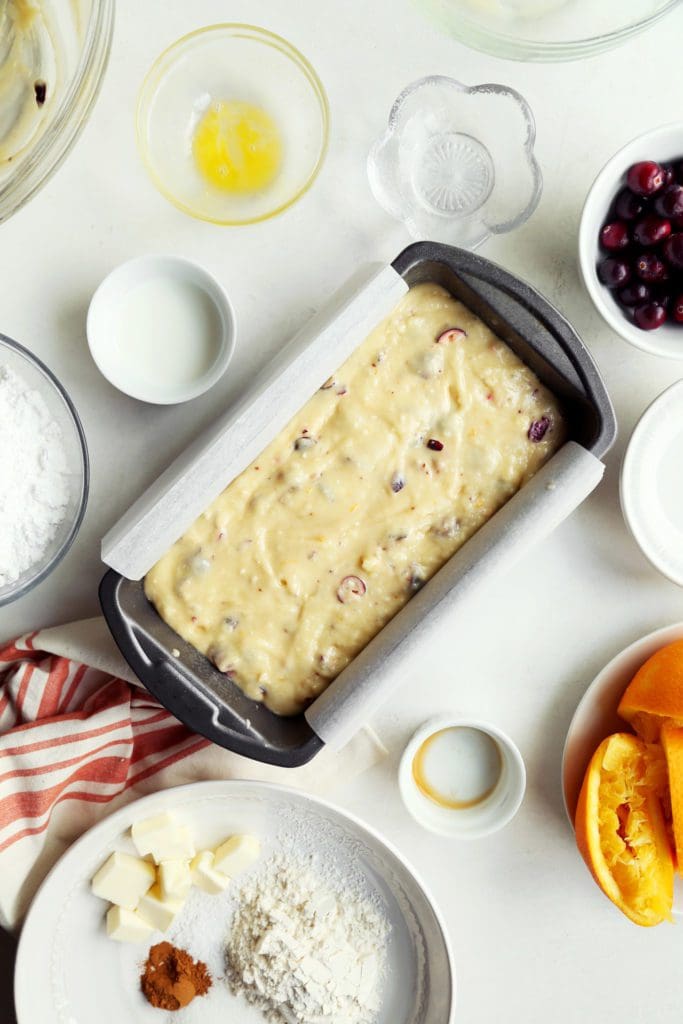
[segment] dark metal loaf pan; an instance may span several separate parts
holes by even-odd
[[[182,640],[158,615],[145,596],[142,581],[131,581],[110,569],[100,584],[100,599],[105,618],[124,657],[149,691],[186,725],[221,746],[263,762],[290,767],[308,762],[324,745],[302,714],[283,719],[250,699],[189,644]],[[391,264],[410,286],[428,280],[442,285],[487,323],[563,402],[571,438],[599,459],[608,451],[617,433],[613,409],[595,364],[576,332],[559,312],[533,288],[495,264],[469,252],[430,242],[409,245]],[[431,580],[421,591],[420,604],[429,603]]]

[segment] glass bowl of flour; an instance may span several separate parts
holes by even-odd
[[[0,334],[0,526],[0,607],[26,594],[52,571],[73,543],[83,518],[88,497],[89,467],[86,440],[78,415],[66,391],[50,371],[33,355],[16,342]]]

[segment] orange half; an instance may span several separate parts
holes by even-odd
[[[642,738],[649,742],[658,741],[664,721],[671,720],[683,727],[683,640],[678,640],[660,649],[643,664],[625,690],[618,707],[618,714],[629,723]]]
[[[673,834],[676,854],[676,860],[679,873],[683,875],[683,728],[667,722],[663,727],[661,733],[661,740],[667,764]]]
[[[595,751],[585,775],[576,811],[575,824],[577,845],[596,882],[612,902],[633,922],[642,926],[652,926],[671,919],[674,867],[661,803],[666,787],[666,767],[661,748],[647,744],[641,739],[628,733],[618,733],[606,738]]]

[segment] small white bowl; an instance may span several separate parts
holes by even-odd
[[[609,160],[598,174],[589,191],[582,212],[579,233],[579,266],[582,279],[595,307],[609,326],[626,341],[645,352],[672,359],[683,359],[683,325],[666,323],[654,331],[643,331],[629,321],[609,290],[600,281],[597,275],[597,264],[602,255],[598,240],[600,229],[605,222],[613,199],[625,182],[625,173],[632,164],[642,160],[668,161],[683,157],[683,122],[677,122],[662,126],[642,135],[625,145]]]
[[[679,380],[657,397],[644,412],[633,431],[623,459],[620,476],[620,499],[623,516],[635,540],[650,563],[672,582],[683,587],[683,483],[680,472],[680,454],[683,447],[683,380]]]
[[[228,297],[215,278],[200,266],[180,257],[151,255],[137,258],[120,265],[105,278],[93,295],[87,315],[87,338],[91,354],[99,370],[116,388],[134,398],[153,404],[175,404],[198,397],[214,385],[226,370],[235,347],[235,316]]]
[[[423,724],[415,733],[406,747],[400,763],[398,775],[400,792],[407,810],[420,825],[435,833],[461,839],[476,839],[494,833],[510,822],[522,803],[526,786],[526,772],[521,754],[511,739],[493,724],[463,716],[439,716]],[[473,767],[470,761],[464,762],[461,757],[476,758],[478,753],[486,757],[486,747],[492,743],[499,756],[496,783],[477,800],[472,800],[468,806],[446,806],[429,797],[417,781],[414,769],[418,752],[429,739],[440,733],[452,729],[468,730],[467,747],[451,746],[451,752],[444,750],[444,757],[450,757],[454,772],[458,773],[458,760],[465,773]]]

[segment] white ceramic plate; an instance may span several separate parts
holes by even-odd
[[[628,724],[617,715],[617,708],[624,690],[637,671],[656,651],[674,641],[683,639],[683,623],[678,623],[657,630],[636,641],[618,654],[607,664],[588,687],[575,712],[568,730],[562,760],[562,784],[565,809],[572,829],[579,795],[585,772],[591,757],[602,740],[614,732],[631,730]],[[677,876],[675,880],[673,913],[677,915],[683,914],[683,884]]]
[[[104,928],[105,904],[89,892],[89,879],[113,849],[133,850],[126,833],[132,822],[170,808],[192,827],[198,847],[211,846],[233,832],[253,832],[261,837],[264,852],[313,853],[341,884],[360,888],[381,903],[391,927],[380,1024],[450,1024],[455,1003],[455,976],[450,947],[438,912],[403,857],[366,826],[327,803],[283,787],[260,783],[231,781],[198,783],[161,792],[130,804],[87,832],[60,860],[37,893],[22,930],[15,972],[15,995],[18,1024],[178,1024],[256,1024],[266,1019],[241,999],[233,996],[218,978],[209,993],[181,1011],[167,1014],[150,1006],[139,991],[140,966],[149,946],[120,944],[107,939]],[[206,924],[196,928],[196,942],[184,944],[201,959],[217,922],[222,922],[220,900],[225,904],[225,934],[232,898],[229,890],[212,898],[196,891],[168,934],[182,926],[182,916],[206,905]],[[35,984],[36,963],[41,965],[40,984]],[[155,932],[148,945],[161,938]]]
[[[660,394],[644,412],[633,431],[622,464],[620,479],[620,501],[625,520],[635,540],[652,565],[674,583],[683,587],[683,481],[680,471],[680,455],[683,442],[683,380],[679,380]]]

